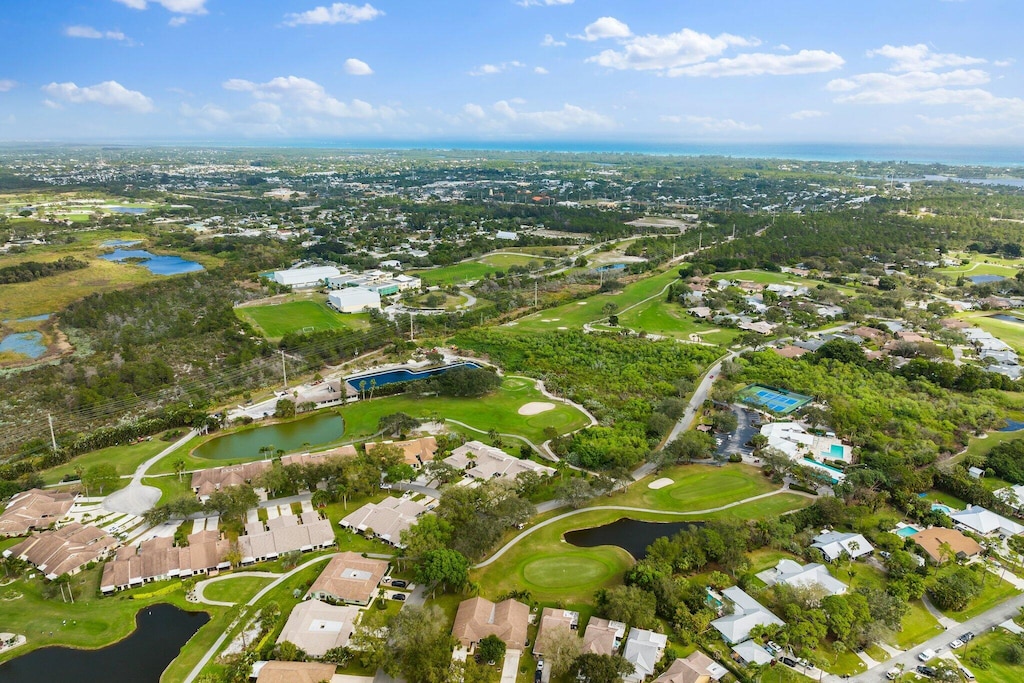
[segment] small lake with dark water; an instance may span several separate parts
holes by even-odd
[[[640,521],[626,518],[598,527],[567,532],[564,536],[566,542],[574,546],[587,548],[605,545],[614,545],[622,548],[637,560],[643,559],[646,555],[647,548],[657,539],[664,536],[672,536],[682,530],[701,526],[704,522],[652,522]]]
[[[39,649],[0,665],[0,681],[7,683],[60,683],[66,681],[77,683],[158,683],[164,670],[179,653],[182,646],[210,619],[206,612],[187,612],[169,604],[159,604],[140,610],[136,617],[137,628],[130,636],[108,647],[98,650],[81,650],[62,647],[48,647]]]
[[[1024,319],[1013,315],[1007,314],[994,314],[987,317],[994,319],[1024,325]]]
[[[966,278],[974,284],[982,284],[1002,281],[1006,279],[1004,276],[996,275],[976,275],[974,276],[970,276]]]
[[[303,448],[306,443],[311,447],[321,446],[338,440],[344,435],[344,419],[334,411],[327,411],[294,421],[264,426],[233,433],[215,438],[197,447],[193,453],[197,457],[219,460],[226,459],[257,459],[261,457],[260,449],[269,446],[290,452]]]
[[[148,269],[151,273],[159,275],[173,275],[204,270],[202,265],[196,262],[187,260],[177,256],[155,255],[145,250],[134,250],[117,248],[112,253],[100,255],[101,259],[117,262],[129,260],[136,261],[142,266]]]

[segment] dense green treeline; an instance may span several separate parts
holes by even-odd
[[[82,269],[89,265],[85,262],[69,256],[57,260],[43,263],[32,261],[26,261],[15,265],[0,267],[0,285],[18,283],[29,282],[52,275],[64,272]]]

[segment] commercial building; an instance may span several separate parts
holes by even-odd
[[[309,590],[309,597],[319,600],[345,604],[367,605],[372,601],[378,586],[388,569],[388,562],[370,558],[365,558],[354,552],[349,551],[335,556],[316,579]]]
[[[354,287],[331,291],[328,295],[328,304],[336,310],[342,313],[357,313],[368,309],[381,310],[381,293],[370,289],[361,287]]]
[[[104,559],[118,544],[117,540],[99,528],[73,522],[58,529],[39,532],[3,552],[4,557],[16,557],[28,562],[37,567],[47,579],[55,579],[65,574],[76,575],[84,565]]]
[[[273,273],[273,279],[276,283],[296,288],[308,288],[326,285],[328,279],[340,276],[340,270],[333,266],[316,266],[277,271]]]
[[[32,489],[17,494],[12,498],[3,514],[0,514],[0,536],[22,536],[34,529],[44,529],[64,517],[74,504],[75,495],[69,493]]]

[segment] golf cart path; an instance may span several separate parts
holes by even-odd
[[[263,571],[253,571],[249,572],[241,572],[223,575],[206,579],[195,584],[193,597],[196,602],[217,606],[230,607],[237,603],[231,602],[210,600],[205,597],[204,592],[205,588],[210,584],[241,577],[273,578],[274,579],[280,578],[283,574]]]
[[[140,516],[156,505],[163,493],[159,488],[142,484],[142,480],[149,468],[158,461],[179,448],[194,437],[198,435],[198,431],[194,429],[156,455],[141,463],[136,469],[128,486],[113,493],[106,497],[102,504],[104,509],[113,512],[126,513]]]
[[[682,517],[707,514],[722,511],[748,503],[784,493],[791,493],[813,499],[817,496],[784,488],[775,491],[751,497],[713,508],[690,511],[671,511],[625,506],[593,506],[567,512],[544,521],[519,534],[499,549],[496,553],[486,560],[475,565],[474,569],[483,568],[493,563],[523,539],[538,530],[554,523],[578,514],[601,510],[610,510],[653,514]]]

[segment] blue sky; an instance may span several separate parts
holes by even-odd
[[[706,142],[778,143],[795,142],[1024,145],[1024,99],[1019,29],[1024,23],[1024,4],[1016,0],[745,0],[378,0],[348,3],[289,0],[18,0],[5,3],[0,20],[0,140],[138,141],[351,140],[578,140],[671,143]]]

